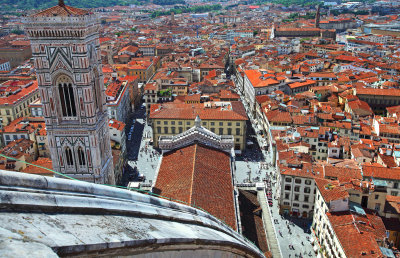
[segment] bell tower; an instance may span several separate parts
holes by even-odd
[[[29,16],[25,20],[25,29],[30,39],[41,99],[46,126],[50,151],[54,170],[81,180],[98,183],[115,184],[107,114],[99,46],[99,22],[97,16],[85,10],[65,5],[63,0],[59,0],[58,5]]]

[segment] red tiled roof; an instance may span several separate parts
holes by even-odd
[[[306,77],[313,78],[337,78],[337,76],[333,73],[326,72],[324,73],[325,72],[322,72],[318,73],[311,73]]]
[[[349,197],[349,195],[345,188],[339,185],[340,184],[336,181],[329,180],[316,178],[315,181],[318,188],[325,202],[329,203],[331,201],[347,198]]]
[[[230,164],[230,158],[228,154],[222,151],[198,144],[194,144],[189,146],[166,153],[163,157],[156,181],[155,188],[155,192],[163,196],[188,203],[202,208],[211,214],[222,220],[234,229],[237,229],[233,192],[233,188]]]
[[[57,5],[52,7],[51,7],[42,11],[32,15],[32,17],[46,17],[63,16],[67,17],[72,16],[80,16],[89,14],[89,12],[85,10],[65,5],[63,6]]]
[[[293,121],[290,113],[288,112],[278,110],[274,110],[265,113],[269,122],[281,122],[292,123],[292,121]]]
[[[394,180],[400,180],[400,169],[396,168],[389,168],[372,166],[368,165],[364,165],[362,168],[363,174],[364,177],[375,178],[387,179]]]
[[[126,124],[125,123],[114,119],[110,119],[109,122],[109,127],[112,127],[120,131],[124,130]]]
[[[397,165],[395,161],[393,156],[384,155],[379,153],[378,152],[378,156],[379,156],[386,167],[391,168],[397,167]]]
[[[38,174],[48,176],[54,176],[54,174],[51,170],[53,169],[52,162],[52,160],[48,158],[38,158],[38,160],[32,162],[33,165],[27,166],[22,172],[32,174]],[[38,165],[36,166],[32,166],[34,165]],[[39,168],[41,167],[45,167],[43,168]],[[39,166],[41,166],[40,167],[36,167]]]
[[[382,240],[385,236],[385,228],[381,219],[377,216],[371,215],[366,217],[364,216],[359,216],[348,211],[345,212],[327,213],[328,218],[342,247],[347,257],[383,257],[378,244],[377,245],[377,240]],[[383,236],[381,230],[382,226],[383,228]],[[364,251],[366,255],[362,255]],[[355,245],[355,239],[357,242]]]
[[[223,99],[235,99],[237,100],[241,97],[237,94],[232,92],[233,91],[227,90],[220,90],[220,98]]]
[[[356,95],[370,95],[389,96],[400,96],[400,89],[386,89],[360,88],[356,88]]]
[[[150,119],[180,119],[193,120],[198,116],[203,120],[248,120],[245,110],[242,103],[238,101],[231,101],[227,107],[204,107],[208,103],[196,104],[179,104],[173,103],[155,104],[151,105],[150,114]]]
[[[355,169],[342,167],[328,166],[324,166],[324,174],[325,178],[334,178],[338,180],[342,183],[347,182],[349,182],[353,179],[357,179],[361,180],[362,178],[360,169]]]
[[[316,81],[312,80],[307,80],[303,82],[296,82],[288,84],[288,86],[292,89],[301,87],[309,85],[307,86],[310,86],[315,85]]]
[[[253,86],[253,87],[257,88],[262,87],[266,87],[272,85],[279,84],[279,82],[278,81],[273,78],[275,78],[274,75],[264,75],[258,70],[246,70],[245,73],[247,77],[250,81]]]
[[[1,85],[0,90],[0,105],[7,105],[14,104],[19,101],[30,95],[33,92],[38,90],[38,85],[37,81],[34,81],[33,83],[26,87],[25,87],[21,85],[16,85],[8,86],[7,82]],[[2,94],[5,92],[16,92],[13,94],[11,94],[7,96],[7,94]],[[26,85],[26,82],[23,82],[24,85]]]

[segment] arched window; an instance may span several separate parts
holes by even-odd
[[[82,148],[83,147],[78,147],[78,153],[77,151],[79,163],[80,166],[85,166],[86,164],[85,158],[85,154]]]
[[[71,149],[68,146],[65,150],[66,160],[67,165],[69,166],[73,166],[73,157]]]
[[[60,102],[62,114],[63,117],[76,117],[77,113],[76,110],[76,106],[74,93],[72,84],[72,80],[68,77],[63,75],[58,78],[57,82],[60,99]]]

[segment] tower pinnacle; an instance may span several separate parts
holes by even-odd
[[[60,7],[64,7],[65,5],[64,0],[59,0],[58,3],[58,4]]]
[[[195,126],[197,127],[201,127],[201,120],[199,116],[197,115],[195,119]]]
[[[318,4],[316,13],[315,22],[315,27],[318,28],[320,27],[320,5]]]

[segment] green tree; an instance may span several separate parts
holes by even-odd
[[[16,30],[12,30],[11,33],[15,34],[20,35],[24,34],[24,31],[23,30],[19,30],[15,29]]]

